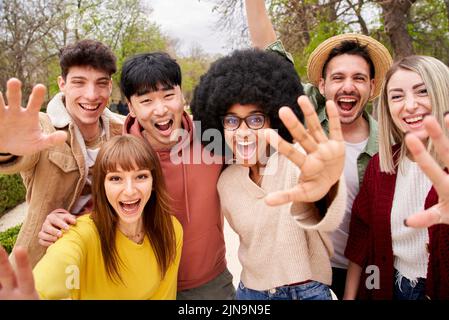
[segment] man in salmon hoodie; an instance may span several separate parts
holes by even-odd
[[[172,211],[184,228],[184,243],[178,277],[178,292],[177,299],[234,299],[235,291],[232,282],[232,276],[226,265],[223,229],[223,216],[221,215],[217,184],[223,166],[221,158],[202,157],[203,147],[195,132],[201,132],[196,130],[190,116],[184,110],[185,102],[181,87],[181,71],[178,63],[166,53],[156,52],[142,54],[129,58],[124,64],[122,69],[120,87],[127,101],[130,112],[125,122],[124,131],[146,139],[159,155],[169,194],[172,200]]]

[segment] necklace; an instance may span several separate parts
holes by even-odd
[[[139,244],[143,243],[144,235],[143,231],[141,231],[134,235],[128,235],[124,233],[123,234],[130,240],[138,244]]]

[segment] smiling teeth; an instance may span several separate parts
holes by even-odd
[[[250,142],[251,141],[247,141],[245,142],[237,142],[238,145],[244,146],[248,146],[256,143],[254,141]]]
[[[95,110],[97,109],[99,105],[98,104],[93,106],[94,105],[86,104],[80,104],[84,109],[91,110]]]
[[[412,118],[403,119],[405,120],[405,122],[409,123],[413,123],[419,121],[423,119],[423,118],[422,114],[421,116],[417,116]]]
[[[356,102],[356,100],[354,99],[339,99],[339,102],[348,102],[346,103]]]
[[[131,201],[121,201],[122,203],[128,205],[137,203],[139,200],[138,198],[137,200]]]
[[[155,123],[158,125],[162,125],[160,126],[168,124],[170,122],[170,118],[169,120],[162,122]]]

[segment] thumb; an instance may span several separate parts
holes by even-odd
[[[63,144],[67,139],[67,133],[63,131],[57,131],[47,136],[43,139],[43,145],[46,147],[43,149],[48,148],[54,146]]]
[[[409,227],[418,228],[427,228],[433,225],[437,224],[441,222],[441,214],[440,216],[439,211],[435,206],[428,209],[414,214],[407,218],[404,222],[405,225]]]

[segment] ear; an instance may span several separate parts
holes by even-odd
[[[374,79],[371,79],[370,82],[370,88],[371,86],[370,93],[370,98],[372,97],[375,91],[376,86],[375,85]]]
[[[64,92],[65,87],[66,83],[63,77],[62,76],[58,76],[57,80],[59,89],[62,92]]]
[[[324,91],[325,93],[324,87],[325,89],[325,82],[324,78],[320,78],[320,80],[318,88],[321,95],[325,96]]]
[[[136,118],[136,114],[135,113],[131,102],[127,99],[126,98],[126,102],[128,106],[129,112],[129,113],[132,117]]]

